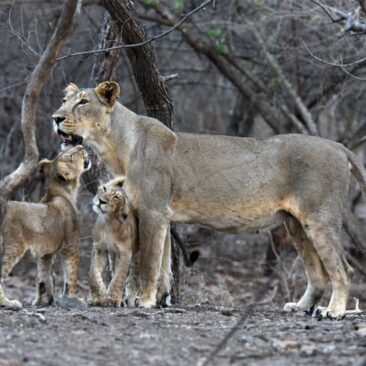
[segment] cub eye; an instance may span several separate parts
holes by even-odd
[[[107,191],[105,186],[102,187],[103,192],[106,192]]]
[[[80,105],[84,105],[89,102],[88,101],[88,100],[85,99],[81,99],[79,103]]]

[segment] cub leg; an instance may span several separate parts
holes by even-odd
[[[160,273],[159,284],[157,295],[157,301],[159,304],[169,306],[170,304],[170,300],[171,280],[172,276],[171,265],[171,239],[170,230],[168,230],[165,240],[164,247],[163,255]]]
[[[141,295],[137,302],[139,307],[148,308],[154,307],[156,304],[156,299],[158,279],[160,271],[163,254],[164,244],[167,234],[167,230],[169,226],[169,222],[158,212],[141,212],[139,216],[139,236],[140,254],[141,263],[140,267],[141,273],[140,277]]]
[[[346,260],[345,254],[340,242],[339,234],[340,228],[333,228],[330,222],[324,223],[320,226],[319,221],[315,221],[312,225],[309,224],[305,229],[308,235],[312,239],[315,248],[324,265],[332,283],[332,294],[328,307],[320,312],[320,316],[338,320],[343,318],[345,315],[348,296],[353,270]]]
[[[7,240],[4,240],[3,247],[4,247],[2,256],[1,261],[0,270],[1,268],[0,279],[0,306],[17,309],[21,308],[22,306],[21,302],[14,300],[9,300],[6,296],[2,287],[3,282],[13,268],[25,254],[26,250],[23,246],[15,242]]]
[[[126,296],[125,300],[127,304],[128,307],[134,307],[139,294],[140,285],[139,284],[140,263],[139,252],[136,252],[132,257],[130,265],[129,273],[126,286]]]
[[[122,302],[123,292],[124,287],[131,259],[131,254],[130,250],[117,252],[115,258],[115,268],[114,272],[113,277],[108,287],[105,300],[104,305],[110,307],[120,307]]]
[[[286,223],[287,229],[293,241],[293,243],[304,265],[308,281],[307,287],[305,292],[301,298],[297,303],[287,303],[284,307],[284,311],[304,311],[309,310],[315,306],[322,296],[325,290],[329,277],[319,256],[314,247],[313,243],[308,238],[300,223],[295,219],[293,218]]]
[[[52,276],[52,265],[53,255],[46,255],[37,259],[37,272],[36,289],[35,298],[32,303],[33,306],[41,305],[43,304],[52,305],[54,302],[53,281]]]
[[[62,256],[63,260],[64,284],[63,297],[74,298],[77,296],[77,280],[79,260],[79,251],[78,244],[74,243],[73,245],[65,246],[61,251]]]
[[[94,244],[91,257],[91,263],[89,273],[89,283],[90,291],[88,303],[92,306],[99,306],[103,305],[105,297],[106,291],[105,285],[103,279],[102,274],[107,262],[107,251],[98,247],[98,246]]]

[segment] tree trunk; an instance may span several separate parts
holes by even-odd
[[[138,47],[128,48],[127,53],[137,85],[142,95],[147,115],[157,119],[173,130],[173,106],[164,81],[157,68],[154,52],[151,43]],[[143,42],[148,38],[142,23],[129,0],[116,0],[114,1],[102,0],[102,4],[112,17],[117,32],[125,44],[133,44]],[[171,238],[172,244],[172,268],[174,280],[172,291],[172,298],[173,302],[179,302],[179,262],[180,252],[178,247],[173,238]]]
[[[66,0],[61,14],[57,23],[55,31],[51,37],[45,50],[35,68],[27,85],[22,103],[21,118],[21,125],[25,150],[24,157],[17,169],[0,181],[0,230],[1,230],[6,211],[6,202],[14,192],[25,184],[33,174],[37,166],[39,157],[39,153],[36,141],[36,115],[39,96],[47,78],[63,48],[66,41],[74,29],[75,19],[75,15],[77,12],[78,0]]]

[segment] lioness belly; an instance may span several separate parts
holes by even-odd
[[[279,225],[284,221],[288,214],[272,202],[242,203],[238,203],[230,205],[216,205],[212,203],[206,205],[201,202],[185,202],[172,200],[171,206],[173,213],[172,221],[183,223],[194,223],[206,227],[222,231],[233,232],[245,231],[251,233],[257,233],[265,230],[269,230]]]

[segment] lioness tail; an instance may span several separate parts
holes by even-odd
[[[344,146],[340,144],[336,145],[340,146],[347,156],[349,163],[350,161],[351,167],[351,172],[357,181],[362,192],[365,200],[366,200],[366,170],[364,166],[362,161],[351,151]]]

